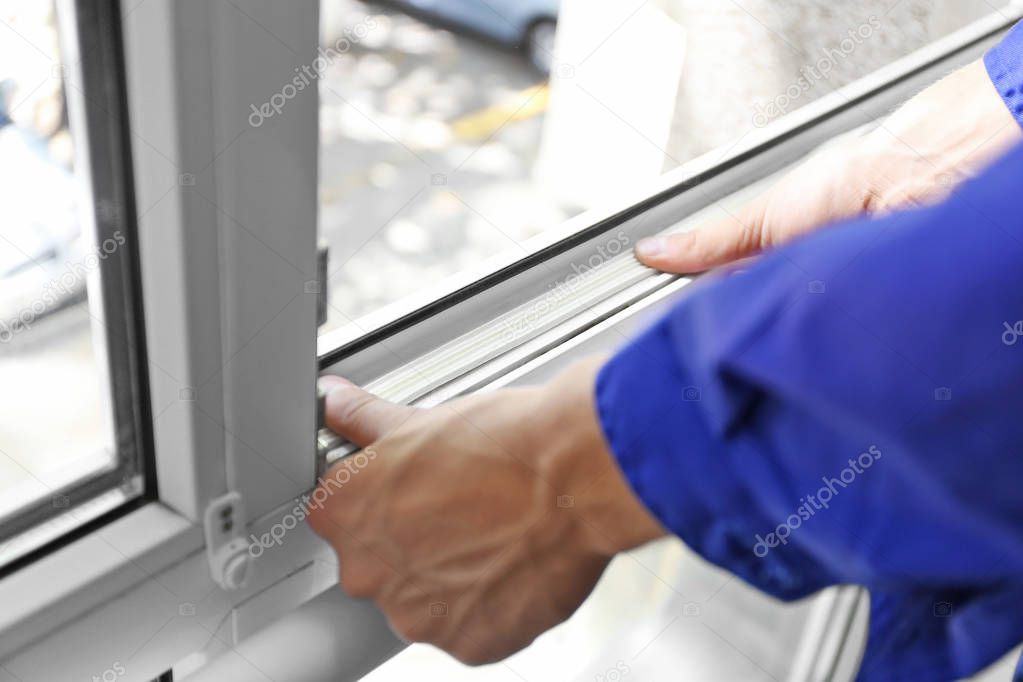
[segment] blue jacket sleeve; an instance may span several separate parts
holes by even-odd
[[[836,226],[763,258],[749,270],[698,284],[666,317],[614,356],[598,375],[597,406],[605,435],[633,489],[663,524],[703,556],[777,598],[796,599],[833,584],[860,583],[871,591],[871,627],[861,680],[947,680],[974,673],[1023,640],[1023,209],[1020,204],[1023,146],[939,206]]]
[[[992,82],[1018,122],[1023,126],[1023,22],[1017,24],[1001,42],[987,53],[984,58],[985,67]]]

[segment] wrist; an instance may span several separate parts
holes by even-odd
[[[608,557],[666,535],[665,530],[632,490],[605,439],[596,409],[595,396],[596,378],[606,359],[595,356],[570,367],[544,388],[538,412],[545,421],[543,432],[551,435],[549,441],[541,450],[543,454],[542,468],[545,478],[555,489],[558,507],[569,509],[573,514],[575,529],[584,545],[592,552]]]

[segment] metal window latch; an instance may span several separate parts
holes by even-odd
[[[325,421],[326,393],[317,386],[316,476],[319,481],[332,464],[357,450],[353,444],[349,443],[328,428]],[[329,246],[322,241],[318,244],[317,259],[318,293],[317,304],[317,325],[322,326],[327,322],[329,253]]]
[[[316,291],[317,295],[317,326],[322,327],[327,321],[328,288],[329,248],[328,244],[324,241],[320,241],[317,248],[317,287]]]
[[[212,578],[224,590],[232,591],[244,588],[252,574],[253,566],[253,557],[249,551],[250,542],[242,534],[246,526],[245,509],[241,495],[237,492],[230,492],[211,501],[204,512],[204,526],[207,555]]]
[[[316,472],[317,480],[322,478],[331,464],[337,459],[330,456],[345,444],[344,440],[338,435],[326,427],[325,419],[326,399],[326,392],[321,388],[317,386],[317,405]]]

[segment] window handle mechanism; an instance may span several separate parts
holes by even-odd
[[[233,491],[211,501],[204,513],[204,526],[207,555],[212,579],[224,590],[231,591],[244,588],[252,574],[253,558],[249,550],[250,541],[242,535],[247,524],[243,500],[239,492]]]

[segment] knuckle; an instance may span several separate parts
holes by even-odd
[[[329,396],[328,414],[334,424],[349,425],[355,425],[375,399],[372,395],[359,391],[355,392],[345,389],[334,390]]]
[[[306,520],[311,529],[317,534],[323,537],[330,535],[332,524],[330,519],[328,513],[321,509],[311,509],[306,516]]]
[[[846,181],[853,189],[851,195],[853,204],[851,208],[857,213],[875,214],[884,212],[886,206],[890,204],[890,198],[895,187],[883,170],[876,168],[874,163],[850,172],[851,177],[847,177]]]
[[[740,218],[740,224],[735,246],[740,253],[750,253],[759,251],[772,245],[770,237],[772,230],[767,205],[759,201],[746,207]]]
[[[436,636],[435,627],[426,614],[415,614],[404,611],[389,618],[392,630],[402,639],[409,642],[432,642]]]
[[[470,640],[468,641],[463,636],[458,644],[447,650],[449,654],[460,662],[466,665],[475,667],[484,665],[492,662],[493,657],[489,655],[483,648]]]
[[[699,230],[691,230],[679,234],[673,235],[669,241],[670,247],[669,251],[671,255],[676,257],[691,254],[699,256],[704,248],[703,240],[701,239]]]
[[[310,507],[306,513],[306,522],[316,534],[330,542],[338,551],[343,550],[341,546],[349,534],[344,519],[331,508],[322,508]]]
[[[349,527],[348,516],[348,504],[338,496],[334,499],[330,498],[328,490],[321,485],[310,495],[306,510],[306,519],[311,528],[321,536],[333,536],[343,533]]]
[[[379,592],[383,582],[383,577],[370,567],[363,564],[354,562],[348,565],[342,564],[341,573],[341,584],[344,590],[350,595],[357,598],[371,598]]]
[[[888,193],[873,185],[867,185],[860,191],[859,208],[863,212],[869,214],[876,214],[884,211],[889,202]]]

